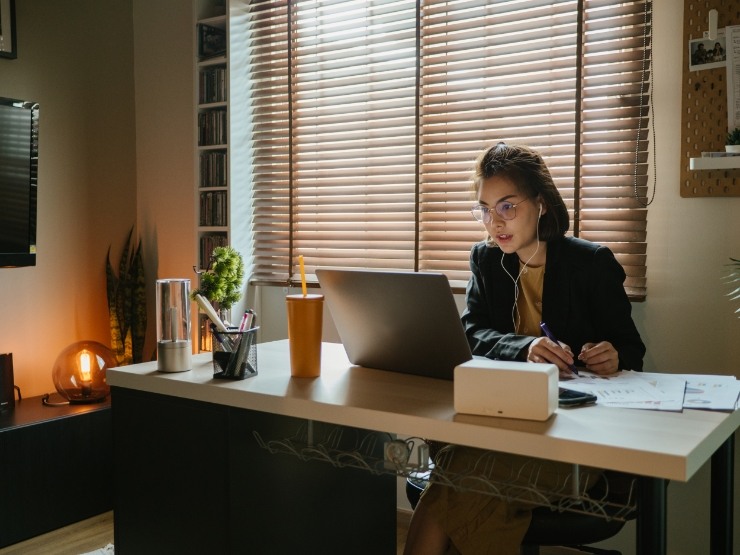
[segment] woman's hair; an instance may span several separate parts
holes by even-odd
[[[485,180],[495,176],[503,176],[512,181],[523,196],[543,203],[547,209],[542,215],[539,222],[539,239],[547,241],[564,236],[569,228],[569,215],[564,202],[554,183],[550,172],[541,156],[528,147],[519,145],[510,145],[501,142],[480,154],[476,162],[473,180],[476,195]]]

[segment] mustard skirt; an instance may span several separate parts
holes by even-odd
[[[446,446],[436,457],[432,477],[420,500],[445,531],[451,542],[447,555],[519,555],[522,541],[530,524],[533,508],[548,501],[567,488],[572,487],[573,471],[572,465],[509,454],[457,446]],[[597,481],[602,471],[596,469],[580,467],[580,482],[586,490]],[[491,488],[483,484],[494,484]]]

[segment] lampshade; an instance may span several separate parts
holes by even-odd
[[[58,393],[72,404],[90,403],[102,401],[109,394],[110,389],[106,379],[106,368],[118,366],[114,353],[109,348],[102,344],[94,341],[80,341],[69,346],[61,352],[54,363],[53,372],[53,380]]]

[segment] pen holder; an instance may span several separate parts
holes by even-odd
[[[214,374],[214,379],[226,379],[241,380],[257,375],[257,352],[256,333],[259,326],[245,331],[228,331],[224,332],[212,330],[212,346]]]

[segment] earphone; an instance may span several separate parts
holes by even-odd
[[[532,260],[539,250],[540,245],[539,230],[539,224],[542,214],[543,205],[539,202],[538,218],[536,226],[537,247],[535,251],[523,265],[516,278],[515,278],[509,273],[504,264],[505,253],[502,252],[502,255],[500,263],[505,272],[512,280],[514,284],[514,302],[512,308],[512,323],[516,334],[517,328],[517,322],[520,318],[517,304],[519,295],[519,290],[518,283],[521,277],[527,270],[528,263]]]

